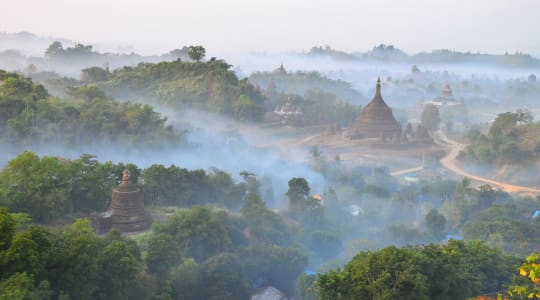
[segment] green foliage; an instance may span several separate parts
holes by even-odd
[[[204,58],[206,54],[206,51],[204,47],[199,45],[200,46],[189,46],[188,49],[188,54],[189,58],[198,62]]]
[[[250,193],[247,197],[246,201],[242,207],[241,211],[243,216],[246,220],[249,230],[250,239],[256,241],[265,242],[283,246],[290,244],[292,240],[292,234],[280,215],[268,209],[264,203],[256,194]]]
[[[71,213],[98,211],[105,209],[110,197],[111,191],[117,185],[122,171],[129,167],[136,181],[138,171],[129,165],[106,163],[101,164],[94,160],[92,155],[83,155],[80,159],[71,161],[58,158],[45,156],[41,158],[32,152],[23,152],[14,159],[9,161],[6,167],[0,171],[0,205],[6,206],[12,211],[19,213],[26,213],[30,215],[33,221],[46,223]]]
[[[540,242],[540,224],[507,219],[475,220],[473,219],[464,224],[462,230],[464,238],[468,240],[481,240],[493,246],[498,247],[507,252],[517,254],[524,255],[529,252],[532,247]]]
[[[76,101],[66,101],[50,97],[43,86],[34,84],[31,80],[18,75],[0,70],[0,142],[6,142],[15,145],[37,145],[51,143],[70,146],[100,142],[107,142],[114,141],[127,148],[136,145],[148,147],[155,147],[178,142],[179,136],[169,127],[165,125],[166,121],[148,105],[133,104],[129,102],[119,103],[105,96],[104,92],[95,85],[91,84],[69,89],[69,93]]]
[[[135,67],[126,67],[117,69],[110,75],[108,81],[98,83],[104,90],[121,99],[130,99],[141,102],[146,103],[151,99],[151,104],[165,106],[177,110],[181,110],[187,107],[196,108],[229,115],[241,120],[257,121],[262,119],[264,114],[264,96],[252,85],[245,80],[239,80],[226,62],[222,60],[212,59],[206,62],[191,63],[178,60],[171,62],[161,62],[157,64],[141,63]]]
[[[317,72],[313,71],[305,72],[307,71],[288,72],[283,69],[279,68],[272,72],[255,72],[249,76],[249,81],[263,88],[274,86],[275,92],[288,94],[303,95],[306,100],[314,99],[324,95],[333,95],[333,101],[340,100],[343,102],[356,103],[363,99],[362,95],[351,87],[350,83],[340,80],[333,80],[326,77]]]
[[[289,188],[286,194],[289,200],[289,210],[293,211],[299,209],[300,209],[302,202],[306,201],[309,195],[310,188],[307,182],[304,178],[291,178],[288,183]]]
[[[50,299],[52,293],[49,288],[49,285],[47,281],[41,281],[36,287],[32,277],[23,272],[24,273],[16,273],[4,281],[0,282],[0,300],[43,300]]]
[[[242,269],[240,261],[235,255],[224,253],[207,259],[202,266],[202,284],[200,287],[203,291],[204,299],[212,299],[216,300],[221,299],[225,300],[246,299],[249,297],[248,286],[242,274]]]
[[[137,285],[139,279],[138,275],[141,269],[141,266],[137,258],[133,256],[130,247],[126,241],[120,240],[114,240],[103,249],[97,259],[97,264],[100,275],[98,280],[100,288],[97,293],[99,299],[127,299],[130,294],[134,291],[133,287]]]
[[[180,252],[183,257],[190,257],[195,259],[196,261],[201,262],[208,258],[223,252],[230,252],[240,246],[246,245],[247,241],[243,235],[244,224],[241,220],[229,215],[224,211],[219,211],[206,207],[195,207],[189,211],[179,211],[172,217],[168,219],[166,223],[156,226],[155,232],[171,235],[179,245]]]
[[[440,120],[440,116],[438,108],[434,105],[432,104],[428,104],[424,106],[424,109],[421,116],[421,122],[424,127],[431,131],[436,131],[439,127]]]
[[[505,283],[510,282],[516,262],[513,258],[503,255],[500,251],[491,249],[478,242],[466,243],[452,240],[446,245],[430,245],[421,247],[405,248],[388,247],[376,252],[361,252],[345,265],[343,270],[339,269],[320,275],[317,281],[320,287],[322,299],[466,299],[476,295],[501,289]]]
[[[0,205],[8,206],[12,211],[29,213],[33,219],[39,222],[47,222],[65,213],[68,209],[69,185],[69,172],[62,162],[58,158],[52,157],[46,157],[40,158],[32,152],[24,152],[15,159],[10,161],[7,166],[0,173]]]
[[[533,122],[533,116],[528,110],[518,110],[514,113],[510,112],[499,114],[491,126],[487,135],[476,132],[469,133],[470,144],[461,156],[464,158],[490,164],[493,163],[501,164],[506,163],[522,163],[540,158],[540,151],[536,150],[540,142],[540,122]]]
[[[0,207],[0,251],[8,248],[15,233],[15,227],[16,223],[13,217],[9,214],[7,209],[4,207]]]
[[[439,213],[437,209],[431,209],[425,217],[425,224],[429,234],[432,236],[434,240],[439,241],[445,238],[445,234],[446,218],[441,214]]]
[[[528,279],[526,284],[513,286],[509,289],[508,294],[512,298],[514,294],[520,297],[520,299],[524,299],[525,296],[528,299],[540,299],[540,265],[536,262],[538,262],[538,255],[534,254],[530,254],[526,259],[520,266],[519,271],[520,276],[524,277]]]
[[[0,299],[201,299],[247,299],[250,293],[262,285],[271,285],[290,294],[294,294],[294,282],[307,266],[307,258],[300,250],[272,245],[270,240],[259,239],[248,246],[245,235],[246,223],[243,218],[220,211],[202,207],[196,207],[188,211],[181,211],[150,233],[144,247],[144,259],[141,259],[139,246],[131,239],[124,237],[117,231],[112,231],[104,237],[96,237],[88,219],[79,219],[68,227],[61,227],[51,232],[41,227],[31,227],[14,232],[15,224],[7,210],[0,209],[0,223],[3,234],[0,241],[4,248],[0,249]],[[259,216],[270,221],[283,222],[268,211],[260,199],[251,196],[244,210],[248,219]]]
[[[172,299],[203,299],[203,295],[205,288],[201,286],[202,278],[202,267],[196,263],[193,259],[183,259],[181,263],[174,268],[171,272],[170,280],[172,289]]]
[[[157,274],[162,276],[167,275],[169,270],[176,262],[180,260],[179,246],[172,236],[168,234],[160,233],[162,234],[152,234],[148,240],[148,247],[145,261],[148,267],[149,272]]]
[[[202,205],[212,203],[232,209],[236,209],[240,207],[245,193],[245,187],[241,184],[236,184],[232,179],[231,175],[215,168],[209,173],[203,170],[189,170],[172,165],[169,168],[162,165],[152,165],[143,171],[142,176],[144,183],[144,197],[146,203],[156,205],[172,205],[184,207],[189,207],[195,205]]]
[[[97,260],[102,248],[97,237],[93,235],[93,230],[88,220],[82,219],[77,221],[69,227],[61,229],[58,233],[52,236],[52,248],[55,254],[50,257],[48,275],[51,281],[51,287],[56,291],[61,291],[69,295],[74,299],[93,299],[92,295],[96,292],[99,287],[97,281],[100,275]]]
[[[245,273],[251,284],[262,286],[270,285],[288,294],[294,293],[295,289],[295,283],[298,277],[305,269],[307,265],[307,257],[298,249],[281,247],[280,246],[257,243],[240,253],[243,263]]]
[[[84,82],[97,82],[106,81],[110,75],[110,73],[108,70],[97,67],[91,67],[89,68],[83,69],[81,72],[81,80]]]

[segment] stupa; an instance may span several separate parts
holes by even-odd
[[[424,104],[432,104],[436,106],[454,106],[463,105],[463,101],[459,101],[454,98],[452,90],[449,84],[445,84],[439,95],[431,101],[424,102]]]
[[[376,91],[373,98],[363,109],[360,115],[350,127],[345,136],[351,139],[374,138],[391,139],[396,136],[401,136],[401,127],[394,117],[391,109],[385,102],[381,94],[381,82],[379,77],[376,86]]]
[[[115,228],[121,232],[132,232],[141,231],[150,228],[152,221],[150,214],[144,207],[142,191],[136,185],[131,182],[130,172],[124,169],[121,183],[112,193],[110,206],[107,211],[99,216],[96,221],[97,231],[103,233]]]

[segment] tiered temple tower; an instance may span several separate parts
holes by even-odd
[[[128,170],[124,170],[121,183],[112,193],[112,200],[108,209],[105,213],[101,214],[96,223],[97,231],[103,233],[115,228],[122,232],[132,232],[141,231],[150,228],[152,223],[152,219],[148,211],[144,207],[142,191],[137,186],[131,182],[130,174]]]
[[[393,138],[401,136],[401,127],[394,117],[392,111],[385,102],[381,94],[381,82],[379,77],[376,86],[376,91],[373,98],[363,109],[360,115],[347,131],[346,136],[352,139],[371,138],[393,139]]]

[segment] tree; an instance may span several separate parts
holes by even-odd
[[[295,290],[295,283],[299,275],[303,273],[307,266],[308,259],[306,255],[296,248],[287,248],[274,245],[270,245],[263,243],[255,243],[250,247],[238,253],[242,259],[243,270],[251,285],[260,287],[268,285],[272,286],[288,294],[293,294]]]
[[[527,109],[517,109],[516,112],[519,126],[520,125],[526,125],[531,123],[534,121],[534,117],[532,113],[532,112]]]
[[[81,71],[81,73],[80,77],[82,81],[87,82],[99,82],[106,81],[110,75],[109,71],[105,69],[103,69],[99,67],[89,67],[91,68],[86,68]]]
[[[440,241],[445,237],[445,233],[446,219],[443,215],[439,213],[437,209],[431,209],[425,217],[425,222],[428,232],[435,240]]]
[[[173,268],[171,272],[170,279],[172,289],[173,299],[205,299],[204,295],[206,287],[202,286],[202,276],[203,278],[202,266],[198,265],[195,260],[187,258],[182,260],[181,264]]]
[[[0,207],[0,252],[8,248],[15,233],[15,227],[16,223],[12,216],[9,214],[7,209],[3,207]]]
[[[48,57],[52,58],[55,57],[62,55],[65,51],[62,44],[58,41],[55,41],[49,45],[45,52],[45,56]]]
[[[440,118],[439,111],[437,107],[435,105],[431,104],[426,104],[422,113],[421,118],[421,122],[424,127],[431,131],[435,131],[439,128]]]
[[[107,99],[107,97],[104,92],[99,89],[96,85],[92,84],[88,85],[84,85],[76,88],[70,88],[69,90],[69,94],[84,101],[85,105],[89,105],[92,100],[99,99]]]
[[[286,194],[289,200],[289,210],[293,211],[298,209],[301,205],[307,198],[309,194],[310,190],[309,186],[307,182],[304,178],[291,178],[288,183],[288,190]]]
[[[538,264],[538,255],[534,254],[530,254],[526,259],[521,265],[519,269],[519,273],[521,277],[526,277],[528,281],[527,284],[511,286],[508,292],[509,296],[512,297],[516,294],[523,300],[525,296],[529,299],[540,299],[540,264]]]
[[[179,245],[180,254],[184,257],[191,257],[200,263],[205,260],[222,252],[230,252],[240,246],[246,245],[247,241],[243,234],[244,224],[223,211],[215,211],[207,207],[195,207],[188,211],[179,211],[164,224],[156,227],[155,230],[158,233],[165,233],[171,235]]]
[[[8,162],[8,164],[0,173],[0,205],[4,205],[14,212],[25,212],[31,215],[33,220],[39,222],[48,222],[68,211],[70,205],[68,196],[69,194],[69,171],[65,164],[61,162],[58,158],[45,156],[40,159],[34,152],[23,152],[14,159]]]
[[[49,287],[49,283],[46,281],[39,282],[38,286],[35,286],[33,277],[24,272],[22,273],[16,273],[7,279],[0,282],[0,300],[45,300],[51,298],[52,292]]]
[[[516,264],[516,259],[505,255],[499,250],[489,248],[481,242],[467,242],[451,240],[445,245],[433,244],[415,247],[397,248],[393,246],[374,252],[360,252],[342,268],[320,275],[317,281],[320,288],[322,299],[378,299],[439,299],[443,300],[458,299],[468,299],[474,296],[499,290],[508,284],[513,276]]]
[[[98,299],[130,299],[134,293],[133,287],[136,287],[139,281],[139,273],[141,270],[141,265],[131,252],[130,247],[125,241],[119,240],[115,240],[105,247],[98,256],[98,264],[100,275],[99,288],[97,292]]]
[[[204,47],[199,45],[200,46],[189,46],[188,49],[188,54],[189,58],[198,62],[204,58],[206,54],[206,51]]]
[[[180,259],[179,247],[173,237],[164,233],[156,233],[151,235],[148,241],[148,246],[146,258],[146,263],[149,271],[160,276],[168,275],[167,271],[179,261]]]
[[[223,253],[210,258],[203,263],[202,268],[202,283],[200,287],[203,288],[205,296],[203,299],[216,300],[224,300],[249,299],[248,286],[243,276],[240,260],[232,254],[227,253]]]
[[[58,233],[52,235],[51,240],[53,252],[48,263],[48,277],[51,283],[52,290],[61,291],[73,299],[94,299],[94,294],[98,289],[98,279],[101,275],[99,270],[98,259],[103,246],[100,240],[94,235],[92,227],[88,219],[79,219],[67,228],[61,228]]]
[[[508,112],[500,114],[499,114],[495,120],[492,124],[490,128],[490,135],[494,135],[497,130],[499,130],[505,135],[511,132],[517,125],[520,120],[520,115],[516,113]]]
[[[399,249],[395,247],[388,247],[374,253],[366,252],[360,253],[356,256],[344,268],[343,273],[339,270],[324,274],[319,277],[318,282],[321,289],[321,293],[322,299],[375,299],[379,300],[386,299],[428,299],[426,293],[428,289],[427,284],[427,278],[421,271],[417,255],[410,249]]]
[[[242,214],[246,220],[250,231],[250,239],[257,241],[284,246],[289,245],[292,239],[289,228],[284,222],[280,215],[268,209],[262,200],[254,193],[248,194],[245,202],[241,209]]]
[[[8,248],[1,253],[0,268],[0,278],[4,278],[16,273],[21,273],[25,272],[29,275],[32,275],[37,282],[45,279],[47,275],[47,265],[50,255],[52,255],[50,237],[50,233],[41,227],[31,226],[29,229],[18,233],[14,236]]]

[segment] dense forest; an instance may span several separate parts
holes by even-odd
[[[265,112],[272,111],[278,106],[290,102],[303,113],[301,125],[324,125],[338,123],[345,127],[360,113],[360,106],[355,104],[362,101],[362,95],[350,87],[348,83],[338,80],[332,80],[315,72],[304,72],[288,73],[284,71],[269,73],[256,72],[247,79],[240,79],[230,70],[231,66],[224,61],[213,58],[207,61],[202,61],[205,55],[203,47],[200,56],[187,61],[177,60],[169,62],[151,63],[140,63],[135,66],[125,66],[109,72],[109,69],[95,66],[82,69],[79,80],[48,72],[34,72],[27,70],[31,76],[59,95],[69,94],[73,86],[93,85],[120,100],[131,100],[165,109],[172,109],[176,111],[192,108],[215,112],[229,116],[241,121],[262,121]],[[195,55],[187,47],[185,55]]]
[[[472,129],[468,134],[468,138],[471,144],[467,148],[461,155],[462,160],[470,160],[488,164],[523,163],[529,163],[540,159],[540,122],[535,122],[531,113],[525,110],[519,110],[514,113],[510,112],[499,114],[489,128],[488,132],[485,134],[478,129]]]
[[[338,161],[326,161],[313,150],[312,165],[332,187],[322,196],[312,195],[309,183],[303,178],[290,178],[285,196],[289,207],[280,210],[272,209],[255,174],[243,172],[240,179],[220,170],[190,170],[175,166],[153,165],[143,169],[131,164],[99,162],[91,154],[72,160],[23,152],[0,171],[0,196],[2,237],[0,255],[3,297],[21,299],[245,299],[259,288],[270,285],[291,296],[296,295],[302,299],[342,299],[361,298],[394,299],[397,295],[405,299],[463,299],[480,294],[504,291],[513,283],[519,260],[508,255],[523,255],[536,250],[539,221],[530,218],[531,212],[540,207],[533,199],[515,199],[488,186],[478,190],[472,189],[469,182],[436,181],[401,187],[384,169],[343,169]],[[153,230],[125,238],[115,231],[105,236],[96,236],[89,221],[95,213],[104,211],[124,169],[129,169],[134,180],[143,190],[145,203],[157,214],[169,214],[168,219],[155,223]],[[488,243],[451,241],[444,245],[434,244],[462,230],[465,240],[482,240]],[[432,209],[420,220],[412,212],[420,207]],[[388,278],[386,273],[404,274],[397,278]],[[350,209],[356,205],[362,209],[360,215]],[[434,281],[435,274],[444,274],[440,281]],[[419,221],[423,224],[418,227],[406,226]],[[505,254],[488,246],[495,246],[504,250]],[[320,275],[312,275],[309,270],[318,270]],[[342,271],[334,267],[347,263]],[[427,246],[405,246],[411,244],[422,244]],[[454,201],[443,201],[450,196]]]
[[[86,82],[95,84],[118,99],[129,99],[158,106],[163,106],[179,110],[185,108],[195,108],[224,114],[240,120],[251,121],[257,121],[263,118],[265,97],[252,85],[246,79],[240,80],[230,69],[231,65],[222,60],[212,58],[207,61],[186,61],[178,60],[170,62],[150,63],[141,63],[134,67],[125,67],[117,69],[110,73],[106,70],[96,67],[82,70],[82,79]]]
[[[36,146],[45,145],[70,146],[100,143],[105,144],[115,143],[126,148],[136,145],[143,145],[150,148],[172,144],[178,144],[180,137],[172,128],[166,124],[166,119],[156,112],[148,105],[134,104],[130,102],[117,103],[94,85],[85,85],[70,88],[68,100],[51,96],[44,87],[21,75],[0,70],[0,141],[6,145],[15,146]]]
[[[334,94],[336,99],[341,101],[355,103],[361,103],[365,100],[361,93],[351,87],[350,83],[340,80],[331,79],[315,71],[309,72],[303,71],[289,72],[282,66],[272,72],[254,72],[247,78],[250,82],[264,89],[269,93],[278,93],[303,95],[310,91],[319,90],[329,93]]]

